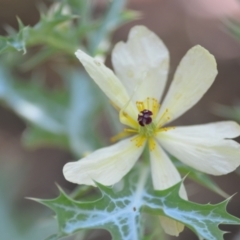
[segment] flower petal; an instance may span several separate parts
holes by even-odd
[[[220,122],[216,122],[204,124],[195,125],[191,126],[187,126],[172,128],[174,129],[170,128],[170,133],[171,135],[171,131],[178,134],[178,136],[182,136],[185,138],[190,138],[199,139],[199,138],[216,140],[217,139],[235,138],[239,136],[240,136],[240,125],[233,121],[222,121]]]
[[[112,57],[112,62],[116,73],[119,78],[128,91],[129,95],[133,97],[133,101],[144,101],[148,96],[156,99],[159,101],[162,95],[166,83],[169,65],[169,54],[167,48],[158,36],[154,33],[144,26],[136,26],[131,29],[127,43],[121,42],[117,43],[113,50]]]
[[[125,88],[119,80],[112,71],[108,68],[101,62],[91,57],[79,49],[75,54],[80,61],[83,65],[90,76],[107,96],[119,109],[124,109],[130,115],[135,119],[138,113],[136,107],[132,103],[128,94]]]
[[[181,177],[179,173],[174,165],[167,155],[158,143],[156,143],[155,147],[152,151],[151,149],[150,153],[151,169],[154,188],[158,190],[163,190],[168,188],[181,181]],[[184,188],[185,187],[181,188],[180,196],[185,199],[187,198],[187,194]]]
[[[163,190],[168,188],[181,181],[181,177],[176,168],[171,161],[167,155],[159,145],[158,143],[157,143],[154,149],[155,150],[150,151],[151,169],[154,188],[158,190]],[[163,228],[166,233],[171,235],[178,236],[180,232],[184,230],[184,225],[181,223],[177,221],[170,218],[164,216],[160,216],[160,221]],[[183,199],[187,199],[187,194],[185,189],[183,185],[182,184],[179,194]]]
[[[202,47],[198,45],[190,49],[183,58],[180,63],[177,69],[172,83],[165,98],[159,113],[158,115],[159,123],[159,127],[168,122],[172,121],[183,114],[198,102],[213,83],[215,78],[217,74],[217,70],[216,63],[214,56],[210,54],[207,50]]]
[[[181,223],[168,217],[164,216],[160,216],[159,219],[160,217],[160,222],[162,227],[165,232],[166,233],[173,236],[179,236],[179,232],[180,234],[184,229],[184,224]]]
[[[232,140],[223,138],[235,137],[240,135],[240,128],[238,124],[228,121],[230,122],[223,122],[199,125],[195,126],[177,127],[174,129],[169,130],[165,132],[164,131],[157,134],[157,138],[160,144],[170,153],[186,164],[200,171],[214,175],[219,175],[226,174],[235,170],[240,164],[240,144]]]
[[[91,185],[95,186],[94,180],[108,186],[117,183],[125,175],[129,172],[141,154],[145,145],[140,147],[136,147],[136,143],[131,139],[133,138],[128,138],[117,143],[111,146],[100,149],[90,154],[86,157],[76,162],[72,162],[68,163],[64,166],[63,171],[64,176],[68,181],[79,184],[84,184]]]

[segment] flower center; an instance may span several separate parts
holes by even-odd
[[[140,124],[143,128],[145,125],[149,125],[152,121],[152,117],[150,117],[154,114],[149,110],[144,109],[144,110],[139,113],[138,116],[138,120],[139,126]]]
[[[148,139],[154,136],[156,132],[156,126],[152,120],[153,117],[155,117],[152,111],[148,110],[149,109],[144,109],[139,112],[137,122],[138,120],[139,125],[138,130],[138,132],[141,137],[141,138]],[[139,102],[138,103],[139,105]]]
[[[139,125],[137,129],[138,136],[137,139],[142,141],[144,140],[148,140],[152,139],[155,135],[157,131],[157,128],[154,120],[159,110],[160,105],[159,104],[157,100],[153,98],[147,98],[145,101],[141,102],[136,102],[136,105],[139,111],[138,117],[137,120]]]
[[[139,126],[138,132],[140,136],[141,136],[148,139],[154,136],[157,131],[156,125],[153,122],[149,124],[142,127],[143,126]]]
[[[120,118],[125,121],[123,122],[129,123],[125,125],[127,125],[131,127],[132,128],[125,128],[124,131],[111,138],[111,141],[114,142],[119,140],[125,137],[133,135],[137,135],[131,140],[135,142],[137,147],[139,147],[143,145],[146,141],[148,141],[150,150],[154,149],[156,144],[154,139],[157,133],[162,131],[166,131],[172,128],[168,127],[159,127],[159,125],[156,119],[158,113],[160,108],[160,105],[156,99],[152,98],[148,98],[143,101],[138,101],[136,102],[136,106],[138,110],[138,114],[136,118],[135,119],[130,116],[127,112],[123,111],[120,112]]]

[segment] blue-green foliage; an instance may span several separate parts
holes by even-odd
[[[97,147],[101,146],[104,141],[100,142],[97,136],[95,127],[94,116],[98,115],[105,100],[94,84],[85,73],[73,52],[80,48],[93,55],[100,55],[104,58],[109,48],[102,48],[102,43],[108,42],[107,46],[110,47],[110,42],[111,33],[120,25],[134,19],[137,15],[133,12],[124,10],[125,0],[113,1],[108,5],[104,13],[98,17],[94,17],[94,1],[76,0],[66,0],[64,1],[57,1],[48,9],[42,5],[40,9],[40,19],[33,27],[25,26],[18,18],[19,28],[18,32],[8,27],[9,36],[0,37],[0,53],[2,53],[0,73],[0,100],[27,122],[28,126],[23,136],[23,142],[27,147],[54,146],[66,148],[79,157],[86,152],[91,151]],[[52,72],[58,77],[59,84],[64,86],[50,91],[45,85],[46,76],[44,65],[50,64]],[[12,73],[17,71],[24,74],[28,73],[28,79],[21,79]],[[91,121],[91,126],[87,124]]]
[[[220,224],[240,224],[240,219],[237,218],[227,213],[226,209],[229,199],[219,204],[209,204],[203,205],[184,200],[180,198],[178,193],[181,185],[181,182],[170,188],[163,191],[157,191],[153,190],[151,182],[148,175],[148,170],[144,169],[140,170],[138,168],[126,176],[123,189],[120,191],[116,191],[115,187],[109,188],[98,183],[97,185],[101,192],[102,196],[94,201],[77,201],[69,197],[61,190],[58,198],[51,200],[44,200],[34,199],[50,208],[56,212],[59,228],[59,233],[52,239],[58,239],[64,236],[70,235],[82,229],[102,228],[107,230],[111,233],[113,240],[137,240],[144,239],[144,214],[149,213],[155,215],[162,215],[170,217],[182,223],[194,231],[199,238],[210,240],[223,240],[223,236],[224,232],[218,228]]]

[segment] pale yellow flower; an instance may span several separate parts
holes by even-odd
[[[163,42],[152,32],[144,26],[136,26],[131,29],[127,43],[119,42],[113,50],[112,61],[116,75],[102,63],[79,50],[75,53],[91,77],[119,110],[120,122],[127,126],[123,133],[116,135],[115,140],[126,138],[111,146],[97,150],[77,162],[67,163],[64,167],[63,172],[66,179],[72,183],[94,185],[94,180],[105,185],[114,184],[130,171],[140,156],[147,143],[149,147],[152,177],[154,188],[158,190],[162,190],[170,187],[181,180],[180,175],[167,154],[165,150],[186,164],[198,170],[209,174],[218,175],[226,174],[236,169],[240,164],[240,144],[228,138],[234,138],[240,135],[240,127],[236,122],[228,121],[193,126],[175,127],[163,127],[183,114],[198,102],[212,84],[217,74],[216,62],[214,57],[205,49],[200,46],[195,46],[188,51],[179,64],[170,87],[162,104],[158,104],[162,96],[167,79],[169,64],[169,53]],[[182,224],[166,217],[161,217],[161,222],[165,231],[172,235],[177,235],[184,229]],[[187,199],[187,195],[183,185],[179,193],[181,197]]]

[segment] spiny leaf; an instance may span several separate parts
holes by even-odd
[[[40,11],[40,20],[34,27],[24,26],[20,19],[17,19],[19,24],[19,28],[18,32],[14,31],[9,32],[9,36],[6,37],[0,36],[0,54],[7,51],[13,50],[22,51],[26,54],[26,49],[35,46],[44,46],[54,50],[54,53],[66,54],[72,57],[72,54],[79,48],[84,49],[87,39],[87,49],[90,53],[95,55],[98,52],[102,53],[102,52],[106,53],[108,44],[104,43],[109,43],[111,33],[120,25],[139,17],[139,15],[132,11],[124,12],[125,0],[112,1],[109,5],[108,9],[102,16],[95,20],[91,13],[92,5],[91,1],[84,1],[64,1],[57,3],[53,3],[49,11],[46,12]]]
[[[26,52],[26,42],[29,36],[29,28],[28,26],[24,27],[21,25],[19,26],[21,27],[19,31],[19,32],[11,36],[6,37],[0,36],[0,54],[10,50],[21,51],[25,54]]]
[[[226,193],[213,181],[211,179],[207,174],[200,172],[182,163],[175,158],[176,157],[171,156],[171,160],[173,161],[175,165],[178,169],[180,173],[186,176],[187,174],[188,178],[189,178],[201,185],[214,192],[225,198],[227,198],[230,196]]]
[[[202,205],[187,201],[180,198],[178,193],[181,185],[181,182],[170,188],[163,191],[155,191],[152,187],[148,175],[148,170],[144,169],[140,171],[132,171],[125,179],[124,187],[121,191],[101,185],[100,183],[96,183],[102,194],[101,198],[94,201],[84,202],[76,201],[70,198],[61,190],[58,198],[51,200],[44,200],[34,199],[47,206],[56,212],[59,226],[59,237],[72,234],[82,229],[97,228],[107,229],[111,234],[114,240],[138,240],[144,238],[143,228],[143,222],[144,212],[156,215],[164,215],[183,223],[195,232],[199,238],[210,240],[223,240],[223,234],[225,233],[218,228],[219,224],[240,224],[240,220],[226,212],[226,207],[229,200],[214,205],[210,204]]]
[[[240,219],[237,218],[231,215],[226,211],[226,207],[230,199],[224,201],[218,204],[208,204],[204,205],[195,203],[181,199],[178,194],[181,184],[182,183],[178,183],[178,184],[166,190],[162,191],[157,191],[149,190],[150,197],[145,200],[146,204],[146,209],[153,214],[160,214],[164,213],[165,215],[173,218],[178,221],[183,223],[196,233],[198,236],[200,238],[208,240],[223,240],[223,234],[225,233],[218,228],[219,224],[240,224]],[[152,196],[154,194],[156,198]]]

